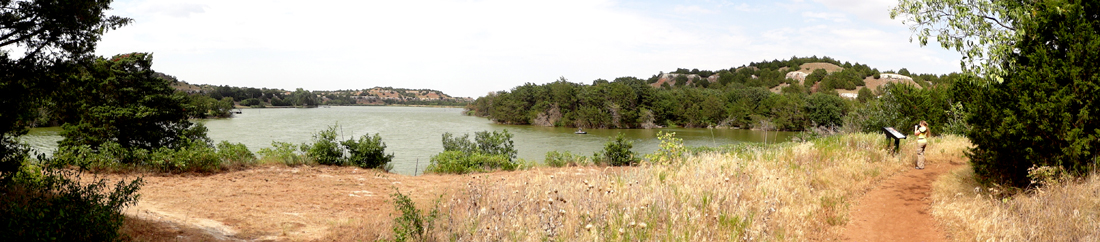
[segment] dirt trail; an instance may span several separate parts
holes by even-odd
[[[939,227],[929,211],[931,204],[931,183],[939,176],[959,167],[962,163],[953,159],[936,161],[929,159],[924,170],[912,169],[889,179],[863,196],[851,210],[851,220],[846,226],[842,239],[849,241],[944,241],[948,240],[945,234]]]

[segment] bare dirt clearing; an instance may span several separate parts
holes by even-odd
[[[481,177],[520,182],[522,174],[599,173],[601,169],[547,168],[516,172],[499,172],[468,175],[424,175],[415,177],[349,167],[292,167],[274,165],[205,176],[191,175],[167,176],[144,175],[145,184],[139,192],[141,196],[138,204],[123,211],[129,217],[122,231],[140,241],[194,241],[227,240],[296,241],[373,240],[390,229],[389,225],[394,211],[390,196],[396,188],[411,198],[422,209],[429,206],[442,195],[444,201],[469,182]],[[114,180],[135,178],[137,174],[112,174],[105,177]]]
[[[420,204],[430,202],[441,194],[448,193],[469,176],[443,176],[429,175],[413,177],[348,167],[302,167],[268,166],[246,170],[203,176],[161,176],[149,175],[144,177],[145,184],[140,191],[141,197],[137,205],[127,209],[125,213],[137,223],[146,225],[131,229],[131,234],[149,235],[152,240],[166,239],[170,240],[245,239],[272,240],[317,240],[326,237],[330,228],[344,224],[389,220],[393,207],[387,200],[396,187]],[[131,179],[136,175],[109,175],[113,179]],[[157,238],[167,234],[174,234],[168,238]]]

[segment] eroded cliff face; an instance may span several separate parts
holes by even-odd
[[[550,108],[543,112],[538,114],[536,118],[531,121],[532,125],[550,127],[554,127],[563,117],[559,107],[557,104],[553,104]]]

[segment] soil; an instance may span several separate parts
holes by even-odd
[[[144,176],[138,204],[123,211],[129,218],[123,230],[136,240],[207,241],[212,239],[221,240],[299,241],[324,240],[331,229],[342,226],[360,226],[391,220],[389,214],[394,211],[390,196],[397,188],[418,204],[429,204],[443,194],[454,191],[473,176],[451,175],[447,176],[427,175],[413,177],[351,167],[292,167],[273,165],[245,170],[210,175]],[[133,179],[138,175],[106,175],[110,179]],[[379,231],[358,231],[367,238]]]
[[[962,161],[953,160],[937,161],[929,160],[923,170],[913,169],[901,174],[893,176],[863,196],[851,210],[851,218],[844,231],[842,239],[849,241],[948,241],[946,235],[932,216],[930,212],[931,200],[930,196],[932,192],[931,184],[938,177],[963,165]]]
[[[602,172],[598,169],[542,168],[518,172],[499,172],[464,175],[432,175],[410,176],[350,167],[307,166],[289,167],[278,164],[210,175],[109,174],[100,176],[110,180],[133,179],[141,175],[144,183],[140,191],[139,203],[123,211],[128,216],[121,231],[135,241],[209,241],[216,240],[239,241],[373,241],[387,234],[394,212],[391,195],[397,189],[412,199],[421,209],[425,209],[436,201],[449,198],[473,180],[490,178],[504,182],[518,182],[529,176],[543,174],[588,174]]]

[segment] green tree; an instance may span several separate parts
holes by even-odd
[[[94,149],[104,142],[115,142],[125,148],[153,149],[163,147],[175,148],[181,146],[186,139],[206,140],[205,129],[193,129],[186,110],[186,97],[176,95],[168,80],[156,77],[151,69],[152,55],[143,53],[117,55],[109,59],[96,58],[90,66],[83,68],[61,87],[65,92],[63,101],[80,110],[77,119],[63,125],[61,146],[72,146],[89,145]]]
[[[966,120],[973,126],[967,134],[975,146],[969,154],[975,168],[975,173],[981,181],[1018,186],[1029,186],[1027,169],[1033,166],[1047,166],[1058,167],[1077,175],[1087,174],[1100,163],[1100,119],[1096,116],[1100,98],[1100,61],[1100,4],[1094,1],[1071,0],[1067,1],[1037,1],[1027,9],[1031,16],[1014,22],[1019,39],[1007,48],[996,48],[1005,59],[997,63],[1004,71],[1003,82],[980,80],[957,83],[969,99],[967,103],[972,113]]]
[[[842,124],[842,118],[846,113],[844,100],[840,96],[829,95],[821,93],[816,93],[809,96],[806,101],[806,115],[809,120],[819,126],[838,126]]]
[[[124,218],[120,210],[136,202],[136,192],[141,184],[140,179],[128,182],[120,181],[114,186],[108,186],[104,179],[95,178],[80,180],[81,169],[65,169],[68,164],[57,164],[49,159],[40,161],[37,165],[42,170],[29,173],[30,149],[16,141],[16,137],[26,134],[40,113],[38,108],[50,103],[57,104],[55,92],[81,62],[91,57],[97,42],[104,32],[129,24],[130,19],[104,14],[109,8],[110,0],[41,1],[0,0],[0,48],[17,46],[24,51],[20,57],[13,57],[6,51],[0,51],[0,117],[0,195],[0,232],[5,240],[18,241],[54,240],[61,241],[113,241],[120,237],[119,230]]]
[[[996,79],[1004,73],[999,64],[1007,61],[1011,52],[1011,44],[1019,38],[1015,27],[1016,23],[1026,19],[1032,8],[1030,1],[1007,1],[985,0],[962,1],[948,0],[899,0],[898,5],[890,11],[891,18],[901,17],[915,34],[920,45],[926,46],[931,36],[946,49],[952,49],[963,55],[961,62],[964,72]]]
[[[291,103],[295,106],[308,107],[316,107],[320,103],[317,97],[313,93],[302,88],[297,88],[291,95],[290,99]]]

